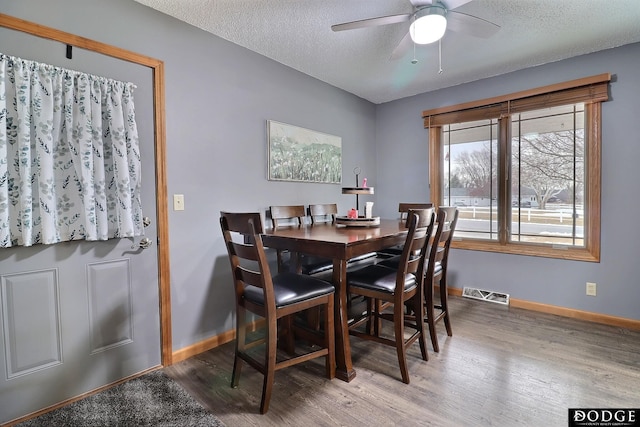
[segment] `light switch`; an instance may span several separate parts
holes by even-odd
[[[174,211],[182,211],[185,209],[184,202],[184,195],[182,194],[174,194],[173,199],[173,207]]]

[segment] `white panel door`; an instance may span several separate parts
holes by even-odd
[[[75,48],[73,61],[66,60],[59,44],[0,28],[3,53],[135,83],[137,87],[134,93],[142,160],[142,184],[143,214],[151,220],[145,232],[152,245],[144,250],[139,247],[140,239],[116,239],[104,242],[70,242],[21,248],[0,249],[0,424],[77,396],[160,364],[161,360],[158,271],[152,75],[150,69]]]

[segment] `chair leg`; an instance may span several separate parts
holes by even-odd
[[[428,280],[428,283],[425,287],[425,298],[426,302],[425,307],[425,314],[429,329],[429,331],[434,352],[439,352],[439,348],[436,328],[435,327],[435,319],[434,304],[433,293],[434,291],[433,280]]]
[[[446,281],[446,277],[443,273],[443,276],[440,282],[440,301],[442,309],[444,313],[444,321],[447,333],[448,336],[452,336],[452,331],[448,307],[448,294]]]
[[[289,315],[281,318],[280,320],[281,324],[281,335],[282,347],[289,355],[293,355],[295,352],[295,340],[293,322],[293,315]]]
[[[326,375],[329,380],[335,378],[336,367],[335,346],[335,336],[334,313],[334,302],[332,298],[324,308],[325,315],[324,322],[324,331],[325,345],[328,351],[325,361]]]
[[[375,310],[375,303],[374,298],[366,297],[367,311],[367,317],[366,328],[367,334],[372,335],[374,334]]]
[[[239,380],[242,368],[242,360],[239,356],[239,353],[245,351],[246,337],[246,310],[241,306],[237,306],[236,315],[236,339],[234,360],[234,364],[232,374],[231,387],[235,388],[239,385]]]
[[[320,331],[321,327],[320,321],[321,317],[321,313],[322,307],[314,307],[306,310],[306,319],[308,324],[311,329],[316,331]]]
[[[428,355],[426,341],[426,332],[425,325],[423,320],[425,315],[425,311],[424,306],[421,301],[417,301],[414,308],[417,310],[414,314],[415,314],[416,327],[419,332],[419,344],[423,360],[428,361]]]
[[[367,317],[366,328],[367,334],[374,336],[379,336],[382,325],[382,321],[379,315],[382,310],[382,303],[380,300],[368,297],[366,298],[367,304]]]
[[[275,318],[272,323],[268,325],[265,358],[265,368],[263,386],[260,408],[260,413],[265,414],[268,410],[274,382],[276,362],[277,341],[277,323]]]
[[[275,362],[273,366],[269,366],[266,371],[264,377],[262,396],[261,400],[260,409],[260,414],[265,414],[268,410],[274,382],[275,370]]]
[[[410,381],[406,357],[406,349],[404,339],[404,304],[394,304],[394,334],[399,365],[403,382],[409,385]]]
[[[381,314],[383,310],[383,303],[381,300],[377,299],[375,301],[375,307],[374,309],[376,314],[374,318],[375,323],[374,324],[374,332],[375,336],[379,337],[380,336],[380,332],[382,328],[382,321]]]

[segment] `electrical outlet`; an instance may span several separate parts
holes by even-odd
[[[592,296],[596,296],[596,283],[591,282],[587,282],[586,285],[586,295]]]
[[[174,211],[182,211],[185,209],[184,202],[184,195],[182,194],[174,194],[173,199],[173,207]]]

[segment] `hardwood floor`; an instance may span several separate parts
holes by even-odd
[[[429,362],[422,361],[417,343],[411,349],[408,356],[411,384],[401,383],[395,349],[351,337],[356,378],[349,383],[336,379],[329,381],[324,376],[324,365],[320,359],[277,372],[269,413],[262,415],[258,413],[263,377],[245,363],[238,389],[231,389],[230,382],[233,358],[233,342],[165,368],[167,372],[228,426],[442,426],[568,426],[568,408],[640,408],[640,331],[633,331],[458,297],[451,297],[453,337],[447,337],[443,325],[438,325],[441,353],[429,352]]]

